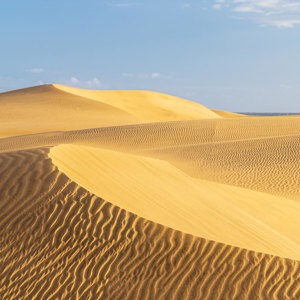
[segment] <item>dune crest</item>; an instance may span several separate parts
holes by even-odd
[[[108,104],[125,111],[147,122],[173,121],[178,120],[205,119],[216,118],[220,118],[220,116],[204,106],[200,104],[177,97],[152,91],[134,91],[126,90],[122,91],[88,90],[81,89],[55,84],[53,86],[61,90],[75,95],[94,100],[99,102]]]
[[[80,129],[138,123],[142,121],[130,114],[108,104],[97,102],[78,96],[73,95],[57,89],[51,85],[44,85],[35,87],[18,90],[0,94],[0,101],[2,116],[0,122],[0,137],[20,135],[36,133]]]
[[[160,93],[143,91],[94,91],[78,89],[55,84],[56,85],[44,85],[7,92],[0,94],[0,101],[2,116],[0,122],[0,137],[6,137],[45,132],[57,131],[76,130],[130,124],[139,124],[147,122],[167,121],[220,118],[220,116],[203,106],[190,101]]]

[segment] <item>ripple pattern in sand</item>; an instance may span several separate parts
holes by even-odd
[[[71,181],[53,166],[47,156],[47,148],[0,154],[0,173],[2,179],[0,185],[0,221],[0,299],[171,299],[300,299],[300,263],[295,261],[236,248],[182,233],[143,219],[96,197]],[[14,187],[13,182],[18,183],[18,188]]]

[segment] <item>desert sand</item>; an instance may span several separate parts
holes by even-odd
[[[192,101],[151,91],[99,91],[85,90],[54,84],[13,91],[0,94],[0,288],[0,299],[300,299],[300,116],[284,117],[253,117],[208,108]]]

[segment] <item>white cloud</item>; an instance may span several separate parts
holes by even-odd
[[[34,73],[40,73],[44,72],[44,69],[42,68],[33,68],[29,70],[29,72]]]
[[[218,9],[224,8],[225,7],[229,5],[224,1],[226,0],[215,0],[215,3],[213,4],[213,8]]]
[[[164,77],[162,74],[155,72],[150,74],[150,78],[155,79]]]
[[[300,24],[300,20],[272,20],[268,22],[265,23],[273,26],[274,26],[278,28],[291,28],[296,27],[294,26]]]
[[[300,0],[291,0],[215,0],[213,7],[218,10],[222,9],[227,8],[236,13],[242,14],[246,19],[250,19],[264,26],[273,26],[279,28],[292,28],[299,24],[300,24]]]
[[[71,78],[64,82],[64,84],[69,85],[75,87],[91,89],[96,89],[102,87],[102,83],[99,79],[95,77],[89,80],[85,81],[81,80],[76,77],[71,77]]]
[[[82,83],[81,82],[78,78],[74,77],[72,77],[67,81],[68,83],[69,84],[73,86],[78,86]]]
[[[102,85],[101,81],[97,78],[95,77],[92,79],[87,81],[86,84],[88,88],[100,88]]]

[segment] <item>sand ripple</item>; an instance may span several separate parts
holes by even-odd
[[[233,247],[185,234],[146,220],[117,207],[95,196],[73,182],[52,165],[47,156],[47,148],[0,154],[1,165],[0,202],[1,207],[0,214],[1,225],[0,230],[0,299],[203,299],[300,299],[300,266],[299,262]],[[18,178],[19,186],[17,192],[11,180],[12,176]]]

